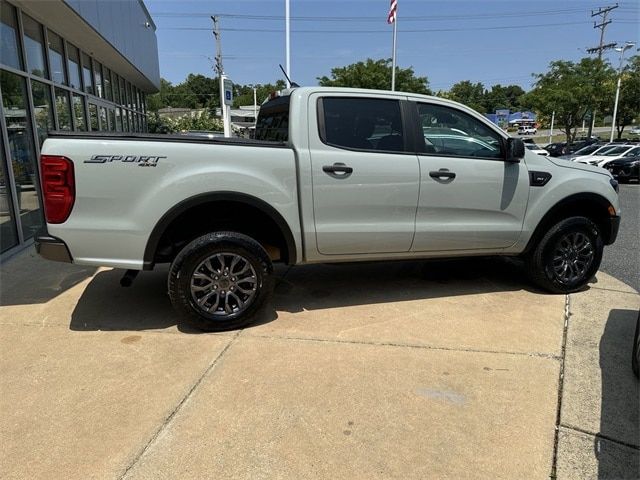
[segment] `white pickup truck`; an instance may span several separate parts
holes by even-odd
[[[167,287],[173,305],[188,323],[209,331],[236,328],[249,323],[268,300],[272,290],[273,261],[291,264],[494,255],[523,256],[534,283],[551,292],[571,292],[584,286],[599,268],[604,246],[615,241],[619,224],[617,184],[605,169],[540,156],[525,150],[522,140],[510,137],[481,115],[460,104],[443,99],[406,93],[339,88],[304,87],[284,91],[261,107],[254,140],[139,134],[83,133],[51,133],[43,145],[40,163],[46,228],[36,240],[36,249],[45,258],[73,263],[127,269],[122,284],[130,283],[137,271],[153,269],[156,264],[171,263]]]

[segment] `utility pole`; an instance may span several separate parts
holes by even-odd
[[[620,52],[620,62],[618,72],[617,86],[615,98],[614,108],[610,136],[610,142],[613,142],[614,137],[614,133],[616,125],[616,121],[618,106],[622,75],[623,67],[624,53],[626,50],[634,47],[635,43],[631,42],[627,42],[623,47],[616,48],[616,51]]]
[[[598,59],[602,61],[602,55],[603,51],[616,47],[617,43],[604,44],[604,35],[606,27],[612,22],[608,17],[609,12],[619,7],[617,3],[614,5],[601,7],[596,11],[591,11],[591,17],[595,17],[597,16],[602,17],[600,23],[594,22],[594,29],[599,28],[600,30],[600,41],[598,47],[595,47],[587,49],[587,53],[598,53]],[[591,137],[595,123],[595,110],[591,110],[591,121],[589,127],[588,137]]]
[[[224,130],[224,137],[230,137],[230,127],[227,108],[224,102],[224,81],[225,77],[222,62],[221,43],[221,39],[218,22],[218,17],[214,16],[211,16],[214,27],[213,32],[216,42],[216,61],[215,68],[219,78],[220,107]]]
[[[601,7],[596,11],[592,10],[591,17],[602,16],[602,21],[598,25],[594,20],[594,29],[598,28],[601,30],[600,35],[600,39],[599,46],[587,49],[587,53],[598,53],[598,59],[601,60],[602,58],[602,52],[615,47],[617,43],[604,44],[604,35],[607,24],[608,25],[613,22],[607,19],[609,12],[619,7],[617,3],[614,5],[605,7]]]

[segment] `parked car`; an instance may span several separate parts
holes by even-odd
[[[542,148],[548,151],[550,156],[555,157],[560,157],[567,154],[567,142],[554,142],[556,143],[551,143]]]
[[[635,156],[640,154],[640,146],[637,146],[624,144],[624,145],[615,146],[605,152],[600,154],[596,154],[581,160],[575,160],[580,163],[586,163],[592,165],[596,165],[600,167],[605,167],[610,162],[622,158]]]
[[[545,156],[550,156],[549,152],[541,147],[534,143],[525,143],[526,148],[534,153]]]
[[[599,143],[592,143],[581,148],[572,153],[565,154],[561,158],[568,160],[574,161],[578,157],[590,155],[606,145]]]
[[[636,126],[631,127],[629,131],[629,134],[635,136],[640,136],[640,125],[636,125]]]
[[[615,160],[610,161],[605,167],[613,176],[617,180],[621,183],[626,183],[631,180],[635,180],[640,182],[640,153],[633,156],[628,156]]]
[[[532,135],[537,133],[537,128],[533,126],[519,126],[517,131],[518,135]]]
[[[84,265],[100,265],[127,270],[120,283],[128,286],[139,271],[169,263],[167,288],[172,305],[186,323],[204,330],[229,330],[249,324],[267,307],[275,283],[273,263],[298,264],[498,255],[521,257],[534,284],[552,293],[569,293],[583,288],[599,268],[605,246],[615,242],[620,221],[617,183],[606,169],[537,156],[482,115],[458,103],[418,94],[342,88],[307,87],[290,89],[262,105],[256,127],[256,140],[139,134],[135,138],[107,132],[52,132],[42,144],[40,162],[45,229],[37,235],[36,250],[45,258]]]
[[[610,143],[598,146],[594,150],[582,152],[583,148],[571,154],[566,154],[573,161],[577,161],[584,164],[583,160],[589,161],[593,156],[598,155],[603,155],[607,152],[619,146],[619,145],[613,143]],[[595,145],[591,145],[587,147],[592,147]]]

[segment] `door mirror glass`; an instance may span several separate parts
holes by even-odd
[[[511,162],[518,163],[525,155],[525,147],[524,143],[521,139],[517,138],[509,138],[507,142],[507,150],[506,161]]]

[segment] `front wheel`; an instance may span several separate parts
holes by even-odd
[[[604,245],[597,225],[585,217],[570,217],[555,224],[542,238],[526,258],[527,270],[533,282],[542,288],[554,293],[567,293],[574,292],[585,286],[598,270],[602,259]]]
[[[239,328],[251,323],[271,296],[273,289],[272,264],[268,255],[259,243],[248,236],[233,232],[215,232],[200,237],[191,242],[180,252],[171,265],[168,281],[169,295],[173,306],[189,325],[205,331],[221,331]]]

